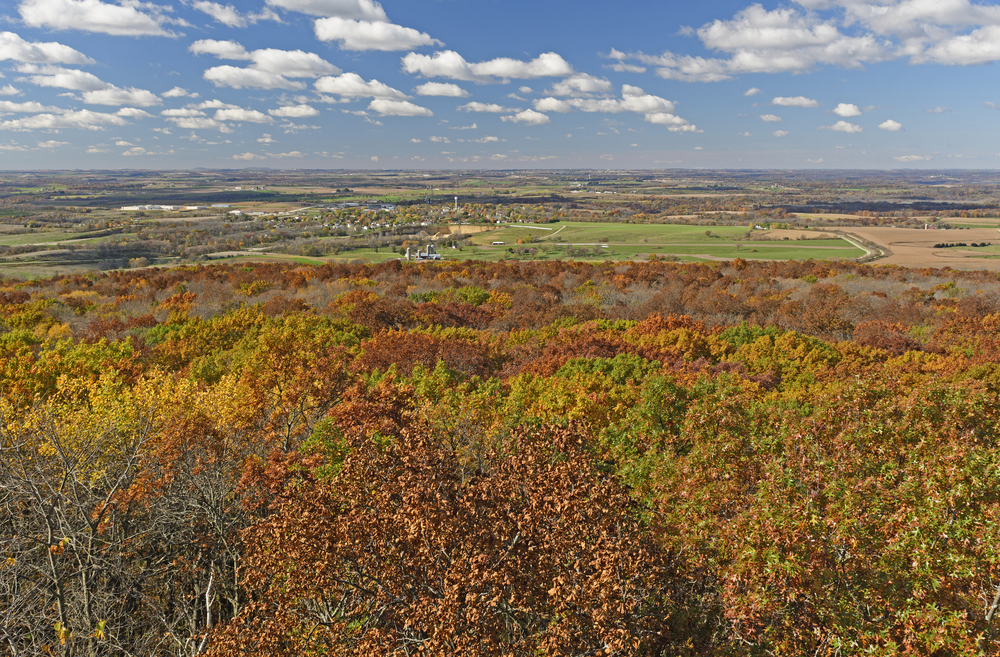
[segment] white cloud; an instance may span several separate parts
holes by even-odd
[[[188,49],[195,54],[211,54],[224,59],[249,60],[253,63],[249,67],[217,66],[206,70],[203,77],[217,86],[227,86],[235,88],[289,89],[297,90],[306,88],[304,84],[287,78],[317,77],[339,73],[340,69],[313,53],[297,50],[261,49],[249,52],[240,44],[234,41],[220,41],[207,39],[194,42]]]
[[[496,104],[484,103],[476,101],[473,101],[457,107],[458,111],[485,113],[495,113],[512,112],[516,110],[509,108]]]
[[[387,17],[381,5],[373,0],[266,0],[268,5],[315,16],[339,17],[344,18],[377,21],[388,21]]]
[[[88,72],[51,65],[22,64],[18,68],[19,72],[29,75],[23,79],[39,86],[59,88],[83,91],[82,99],[86,104],[149,106],[161,104],[158,96],[150,91],[131,87],[124,89],[103,81]]]
[[[381,116],[424,116],[428,117],[433,116],[433,112],[426,108],[414,104],[408,101],[387,99],[388,98],[375,98],[370,103],[368,109],[376,112]]]
[[[666,126],[669,131],[674,132],[701,132],[695,125],[680,117],[668,112],[660,112],[645,115],[645,120],[651,123]]]
[[[0,101],[0,112],[13,113],[28,113],[51,112],[57,113],[63,110],[59,108],[45,106],[38,102],[32,101],[20,103],[16,103],[11,101]]]
[[[21,91],[12,85],[8,84],[0,87],[0,96],[12,96],[21,95]]]
[[[280,17],[272,10],[267,8],[255,14],[242,14],[232,5],[224,5],[206,0],[198,0],[191,5],[194,9],[204,12],[216,20],[230,27],[244,27],[262,20],[280,21]]]
[[[274,49],[261,49],[250,52],[250,57],[253,62],[253,68],[278,75],[295,78],[306,77],[318,77],[328,75],[335,75],[340,73],[340,69],[315,54],[299,50],[289,51]]]
[[[162,97],[166,98],[187,97],[193,98],[197,98],[199,94],[187,91],[187,90],[177,86],[176,86],[168,91],[163,93]]]
[[[469,92],[463,89],[458,85],[450,83],[428,82],[415,88],[415,93],[422,96],[429,96],[452,97],[460,98],[470,96]]]
[[[194,130],[217,130],[224,133],[233,132],[232,128],[225,123],[210,118],[202,117],[168,117],[167,120],[174,124],[178,128]]]
[[[747,97],[753,96],[759,93],[761,93],[761,89],[754,87],[751,88],[742,94]]]
[[[541,111],[547,111],[566,112],[573,108],[586,112],[617,113],[628,111],[643,114],[659,113],[673,113],[676,105],[671,101],[646,93],[643,89],[630,85],[623,85],[621,99],[605,98],[575,98],[567,100],[552,98],[537,99],[534,103],[535,109]]]
[[[249,60],[251,56],[244,46],[233,40],[223,41],[211,39],[204,39],[193,42],[187,50],[196,55],[207,54],[213,55],[222,59],[237,60]]]
[[[265,114],[256,110],[250,110],[238,108],[236,109],[220,109],[215,112],[214,119],[218,121],[247,122],[254,123],[269,123],[274,122],[272,118]]]
[[[765,115],[760,115],[760,119],[765,122],[778,122],[782,121],[782,117],[772,114],[763,114]]]
[[[294,158],[300,158],[304,157],[304,154],[298,150],[284,153],[266,153],[269,157],[277,159]]]
[[[819,130],[826,130],[849,133],[858,133],[863,132],[863,128],[855,124],[850,123],[846,121],[837,121],[836,123],[830,126],[821,126]]]
[[[890,119],[880,124],[879,124],[878,128],[882,130],[889,131],[900,131],[904,130],[904,126],[900,123]]]
[[[567,77],[574,74],[573,68],[559,55],[553,52],[545,53],[528,62],[507,58],[499,58],[483,62],[471,64],[455,51],[439,51],[429,56],[411,52],[402,58],[403,71],[412,74],[417,74],[427,77],[439,77],[484,83],[496,82],[498,78],[504,81],[514,78],[519,79],[527,79],[541,77]]]
[[[91,146],[86,149],[86,153],[91,154],[95,154],[108,153],[110,149],[95,146]]]
[[[216,86],[225,86],[239,89],[243,88],[282,89],[299,90],[304,89],[306,85],[301,82],[289,80],[283,76],[251,68],[241,68],[226,65],[214,67],[206,70],[203,75],[205,79],[211,82]]]
[[[265,159],[265,157],[263,156],[248,152],[245,153],[233,155],[232,159],[240,161],[244,161],[259,160]]]
[[[550,118],[544,114],[530,109],[526,109],[513,115],[502,116],[501,120],[505,122],[522,123],[528,125],[540,125],[550,123]]]
[[[264,133],[260,139],[259,137],[256,141],[259,143],[263,143],[267,144],[272,143],[277,143],[270,134]]]
[[[196,110],[213,109],[237,109],[239,106],[223,102],[217,99],[208,100],[195,104],[186,106],[187,108]]]
[[[612,86],[611,82],[603,78],[599,78],[583,73],[577,73],[558,82],[553,85],[549,92],[554,95],[561,96],[565,96],[576,95],[582,93],[586,94],[595,93],[605,93],[611,90]]]
[[[566,113],[572,111],[573,105],[568,101],[551,97],[536,99],[533,103],[534,108],[539,111],[546,112]]]
[[[41,149],[52,149],[68,145],[69,142],[50,140],[42,142],[42,141],[36,143],[36,146]]]
[[[150,118],[154,116],[145,111],[140,109],[129,107],[123,107],[116,112],[116,115],[128,118]]]
[[[771,102],[774,105],[792,107],[813,108],[818,107],[818,101],[802,96],[796,96],[794,97],[774,97]]]
[[[984,106],[991,109],[1000,109],[1000,105],[990,101],[984,101]]]
[[[125,2],[120,5],[108,4],[98,0],[23,0],[18,9],[24,23],[32,27],[60,30],[76,30],[122,36],[174,36],[162,27],[162,23],[179,22],[164,16],[162,7],[149,3]]]
[[[136,146],[123,152],[122,155],[131,157],[136,156],[147,154],[146,148]]]
[[[894,157],[895,160],[901,162],[910,162],[927,161],[932,159],[930,156],[906,155],[904,156],[898,156]]]
[[[161,100],[150,91],[133,88],[122,89],[112,86],[106,89],[86,91],[82,94],[83,101],[88,104],[95,104],[121,106],[128,105],[142,107],[147,107],[161,104]]]
[[[431,136],[429,139],[430,142],[437,143],[451,143],[447,137],[437,136]]]
[[[783,137],[788,136],[789,132],[782,130],[777,130],[772,133],[772,136],[780,138]]]
[[[26,131],[44,129],[74,129],[101,130],[108,126],[124,126],[128,123],[124,117],[116,114],[99,113],[88,110],[68,111],[61,114],[45,113],[23,118],[0,122],[0,130]]]
[[[294,106],[286,106],[276,109],[268,110],[268,114],[272,116],[284,118],[306,118],[316,116],[320,114],[318,110],[306,104],[302,104]]]
[[[365,97],[370,97],[378,99],[403,100],[409,97],[404,93],[376,80],[366,81],[359,75],[355,73],[344,73],[335,77],[322,77],[313,84],[318,92],[332,94],[351,99]]]
[[[82,64],[93,63],[93,60],[77,50],[56,42],[27,42],[14,32],[5,31],[0,33],[0,61],[11,60],[27,63],[46,64]]]
[[[937,106],[937,107],[924,110],[928,113],[937,114],[951,113],[950,108],[942,106]]]
[[[107,89],[110,85],[89,72],[49,65],[40,66],[31,64],[26,64],[18,67],[18,71],[29,76],[26,80],[38,86],[68,89],[83,91],[93,91]]]
[[[855,104],[839,103],[833,111],[834,114],[846,118],[859,116],[863,113]]]
[[[388,51],[410,50],[418,47],[432,45],[443,45],[442,42],[414,29],[386,22],[375,22],[364,20],[354,20],[338,17],[316,19],[314,26],[316,38],[321,41],[339,41],[342,50],[367,51],[371,50]]]

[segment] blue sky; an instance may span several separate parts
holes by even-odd
[[[233,4],[203,0],[121,0],[9,0],[0,5],[0,169],[249,167],[418,169],[423,168],[1000,168],[1000,93],[994,61],[1000,59],[1000,5],[956,0],[798,0],[786,2],[536,2],[485,0],[258,0]]]

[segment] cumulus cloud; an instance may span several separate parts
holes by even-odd
[[[88,72],[51,65],[40,66],[31,64],[26,64],[18,67],[17,71],[28,76],[25,80],[38,86],[68,89],[83,91],[94,91],[109,88],[109,84],[101,80],[96,76]]]
[[[333,94],[348,99],[368,97],[401,101],[409,97],[405,94],[377,80],[366,81],[359,75],[355,73],[344,73],[338,76],[329,76],[318,79],[314,84],[314,88],[321,93]]]
[[[783,137],[788,136],[789,132],[782,130],[777,130],[772,133],[772,136],[780,138]]]
[[[0,87],[0,96],[14,96],[19,95],[23,93],[12,85],[8,84]]]
[[[858,133],[863,132],[863,128],[857,125],[841,120],[830,126],[821,126],[819,130],[826,130],[849,133]]]
[[[701,132],[695,125],[680,117],[668,112],[659,112],[645,115],[644,119],[651,123],[665,126],[670,132]]]
[[[540,125],[550,123],[550,118],[545,114],[529,109],[527,109],[512,115],[501,116],[501,120],[505,122],[520,123],[528,125]]]
[[[193,8],[210,16],[217,21],[231,27],[245,27],[263,20],[280,21],[280,17],[273,10],[266,8],[257,13],[243,14],[232,5],[224,5],[206,0],[199,0],[191,4]]]
[[[27,42],[14,32],[5,31],[0,33],[0,61],[11,60],[25,63],[48,64],[84,64],[93,63],[93,60],[77,50],[56,42]]]
[[[24,64],[18,67],[18,71],[28,75],[23,79],[38,86],[82,91],[82,101],[88,104],[115,105],[119,106],[128,105],[147,107],[160,104],[161,100],[157,95],[149,91],[132,87],[121,88],[101,80],[96,76],[88,72],[51,65]]]
[[[148,107],[161,104],[159,97],[147,90],[132,88],[121,88],[110,86],[106,89],[86,91],[82,94],[83,101],[88,104],[94,104],[118,106],[128,105],[142,107]]]
[[[145,111],[140,109],[129,107],[123,107],[116,112],[116,115],[128,118],[150,118],[152,115]]]
[[[217,121],[245,122],[256,123],[270,123],[274,120],[269,116],[256,110],[251,110],[240,108],[234,109],[218,109],[213,117]]]
[[[163,93],[161,97],[167,98],[188,97],[193,98],[197,98],[199,94],[187,91],[187,90],[177,86],[176,86],[168,91]]]
[[[942,106],[938,106],[934,108],[930,108],[925,110],[927,113],[938,114],[942,114],[951,112],[950,108]]]
[[[373,0],[267,0],[267,5],[314,16],[335,17],[375,21],[388,21],[387,17],[381,5]]]
[[[583,73],[577,73],[558,82],[553,85],[549,92],[550,93],[557,96],[568,96],[580,94],[605,93],[612,89],[612,85],[610,81]]]
[[[778,122],[782,121],[782,117],[772,114],[763,114],[765,115],[760,115],[760,119],[765,122]]]
[[[815,108],[818,107],[818,101],[802,96],[797,96],[793,97],[774,97],[771,102],[774,105],[790,107]]]
[[[418,47],[432,45],[443,45],[442,42],[414,29],[386,22],[376,22],[365,20],[355,20],[339,17],[317,19],[314,24],[314,31],[317,38],[322,41],[338,41],[342,50],[363,51],[375,50],[384,51],[410,50]]]
[[[129,123],[123,115],[95,112],[88,110],[67,111],[61,114],[49,113],[43,113],[28,117],[0,122],[0,130],[27,131],[45,129],[71,129],[102,130],[109,126],[123,126]]]
[[[0,101],[0,112],[9,113],[28,113],[51,112],[60,112],[61,108],[45,106],[36,101],[32,101],[20,103],[16,103],[11,101]]]
[[[508,108],[498,104],[484,103],[476,101],[473,101],[457,107],[458,111],[484,113],[497,113],[512,112],[516,110]]]
[[[253,62],[253,68],[263,71],[292,78],[309,77],[318,77],[328,75],[334,75],[340,73],[340,69],[315,54],[299,50],[289,51],[274,49],[261,49],[250,52],[250,58]]]
[[[375,98],[370,103],[368,109],[376,112],[381,116],[424,116],[428,117],[433,116],[433,112],[426,108],[417,105],[408,101],[400,100],[394,100],[386,98]]]
[[[483,83],[495,82],[499,79],[506,82],[511,79],[527,79],[543,77],[568,77],[575,73],[572,67],[559,55],[553,52],[545,53],[528,62],[507,58],[500,58],[471,64],[455,51],[438,51],[431,55],[410,53],[402,58],[403,69],[406,73],[421,75],[425,77],[439,77]]]
[[[423,96],[430,96],[453,97],[460,98],[470,96],[469,92],[463,89],[458,85],[451,83],[427,82],[415,88],[415,94]]]
[[[188,50],[195,55],[210,54],[222,59],[239,60],[250,60],[250,54],[244,46],[233,40],[223,41],[211,39],[202,39],[194,42],[189,46]]]
[[[224,86],[238,89],[245,88],[301,90],[305,88],[305,84],[301,82],[290,80],[281,75],[266,72],[251,68],[241,68],[226,65],[210,68],[204,72],[203,77],[217,86]]]
[[[901,131],[905,129],[902,124],[896,121],[890,119],[885,121],[878,126],[879,129],[887,131]]]
[[[895,160],[901,162],[910,162],[927,161],[932,159],[931,156],[906,155],[904,156],[898,156],[894,157]]]
[[[753,96],[759,93],[761,93],[761,89],[754,87],[753,87],[749,89],[743,94],[746,98],[747,97]]]
[[[168,17],[160,6],[150,3],[126,2],[119,5],[106,3],[99,0],[23,0],[17,9],[24,23],[32,27],[59,30],[75,30],[121,36],[175,36],[162,26],[167,23],[184,23]]]
[[[833,113],[846,118],[859,116],[863,113],[855,104],[839,103],[833,111]]]
[[[668,79],[705,82],[724,80],[743,73],[808,72],[823,64],[857,69],[864,65],[907,57],[913,65],[932,62],[950,65],[977,65],[1000,60],[1000,7],[995,4],[974,4],[972,0],[794,0],[801,8],[783,7],[768,11],[760,3],[746,7],[727,20],[715,20],[687,33],[696,34],[706,48],[722,54],[716,58],[693,57],[666,52],[658,56],[612,50],[608,57],[618,62],[609,68],[629,71],[625,62],[632,60],[657,67],[657,74]]]
[[[532,105],[537,112],[551,112],[564,113],[576,110],[591,113],[613,113],[632,112],[644,115],[644,120],[651,123],[667,126],[669,130],[676,132],[687,131],[698,131],[696,127],[675,114],[675,103],[664,98],[646,93],[643,89],[630,85],[623,85],[621,98],[577,98],[563,99],[552,97],[536,99]]]
[[[287,106],[276,109],[268,110],[269,115],[282,118],[306,118],[319,115],[320,111],[306,104],[292,106]]]
[[[252,61],[251,65],[245,68],[224,65],[210,68],[204,72],[203,77],[217,86],[226,86],[236,88],[286,89],[296,90],[306,88],[304,83],[288,79],[315,77],[340,73],[340,69],[313,53],[300,50],[261,49],[248,52],[242,45],[234,41],[220,41],[208,39],[194,42],[188,49],[195,54],[211,54],[224,59]]]
[[[236,154],[232,156],[232,160],[242,161],[262,160],[266,157],[260,155],[249,152],[246,152],[242,154]]]

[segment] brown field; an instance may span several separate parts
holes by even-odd
[[[888,257],[877,260],[877,264],[893,264],[908,267],[951,267],[957,269],[977,269],[1000,271],[1000,258],[990,259],[981,252],[970,249],[953,248],[943,249],[934,249],[933,244],[943,242],[988,242],[992,244],[1000,243],[1000,233],[997,229],[979,228],[960,230],[928,230],[882,227],[850,228],[848,232],[880,245],[892,252]]]

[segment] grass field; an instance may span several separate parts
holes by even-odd
[[[42,232],[25,233],[13,235],[9,234],[0,234],[0,245],[7,246],[19,246],[31,244],[43,244],[71,240],[78,240],[82,243],[92,242],[102,238],[89,238],[90,233],[57,231],[46,231]]]
[[[652,256],[674,256],[685,261],[698,261],[742,258],[775,260],[846,259],[862,257],[865,253],[848,242],[825,233],[816,233],[816,238],[765,241],[768,233],[754,230],[752,241],[746,238],[747,227],[716,227],[673,225],[637,225],[614,223],[566,223],[540,226],[514,225],[468,237],[462,250],[439,247],[439,252],[445,260],[644,260]],[[326,259],[340,262],[363,259],[374,263],[399,258],[398,254],[383,249],[377,253],[369,248],[341,253]]]

